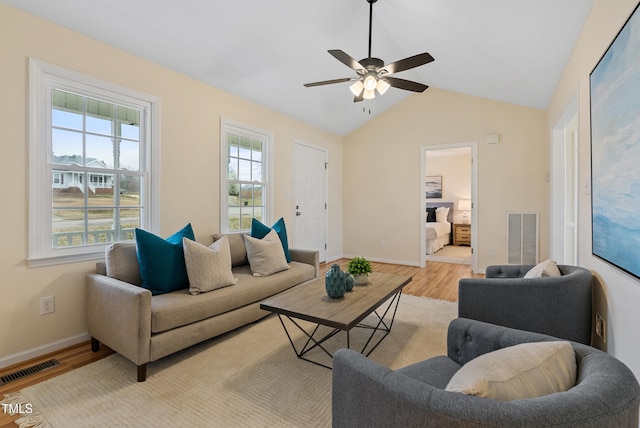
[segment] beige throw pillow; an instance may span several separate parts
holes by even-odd
[[[524,278],[529,278],[552,277],[558,277],[562,275],[554,260],[548,259],[538,264],[528,271],[524,276]]]
[[[568,390],[576,384],[577,367],[574,350],[570,343],[566,341],[551,341],[519,344],[482,355],[470,361],[454,374],[446,388],[447,391],[452,391],[499,400],[514,400],[531,398]]]
[[[231,268],[231,256],[228,239],[225,237],[215,242],[208,247],[197,242],[183,238],[183,246],[185,261],[189,282],[189,292],[194,295],[201,293],[236,284],[238,279],[234,277]]]
[[[254,238],[248,235],[243,235],[244,237],[247,254],[251,270],[254,276],[258,277],[263,276],[267,276],[284,270],[289,269],[281,242],[276,231],[272,229],[268,234],[261,239]]]
[[[232,263],[233,268],[244,265],[248,264],[247,254],[243,237],[243,234],[239,233],[232,233],[228,234],[214,234],[213,236],[214,242],[219,240],[224,237],[228,238],[231,255]]]

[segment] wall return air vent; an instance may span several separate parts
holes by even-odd
[[[507,212],[507,255],[509,264],[517,264],[534,265],[538,263],[539,232],[538,234],[539,224],[539,212]]]

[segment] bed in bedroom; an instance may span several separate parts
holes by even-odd
[[[454,206],[454,202],[438,202],[434,203],[426,203],[427,216],[426,229],[426,254],[429,255],[434,253],[446,245],[452,243],[451,238]]]

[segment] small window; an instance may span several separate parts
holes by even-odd
[[[152,188],[153,178],[158,172],[152,161],[156,139],[152,131],[158,102],[153,98],[72,72],[32,60],[31,65],[31,133],[30,232],[29,265],[41,265],[103,257],[105,244],[133,239],[135,227],[153,229],[154,205]]]
[[[270,133],[222,119],[222,154],[221,158],[223,163],[221,168],[222,173],[221,231],[225,233],[246,232],[250,230],[252,217],[264,222],[269,220],[269,162],[269,148],[272,137]]]

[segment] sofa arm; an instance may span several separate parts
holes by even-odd
[[[430,397],[434,390],[432,386],[395,372],[375,362],[352,350],[342,349],[336,352],[333,359],[332,384],[332,428],[385,427],[397,426],[401,427],[424,426],[426,421],[437,421],[437,417],[430,410]]]
[[[88,329],[89,335],[130,360],[137,365],[141,365],[150,361],[151,313],[151,291],[113,278],[98,274],[88,274],[87,279],[87,295]]]
[[[309,264],[315,267],[315,278],[319,277],[319,252],[316,250],[298,249],[290,248],[289,250],[292,261]]]

